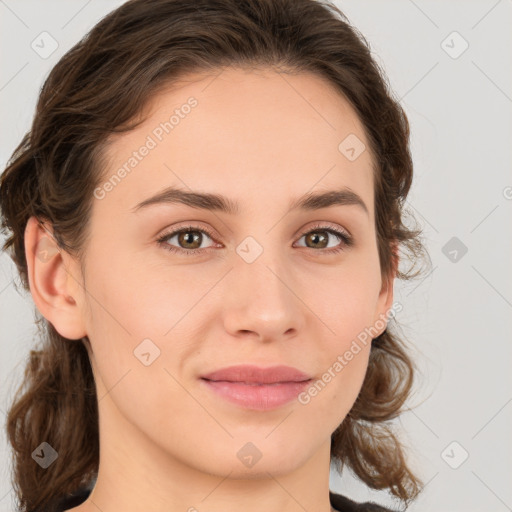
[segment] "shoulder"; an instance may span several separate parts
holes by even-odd
[[[358,503],[340,494],[337,494],[330,491],[329,493],[331,506],[339,512],[397,512],[393,510],[382,506],[375,503],[371,502]]]

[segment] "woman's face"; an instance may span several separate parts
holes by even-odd
[[[95,192],[90,238],[85,261],[85,293],[78,302],[92,349],[91,357],[98,389],[102,442],[135,447],[134,441],[144,439],[146,449],[205,472],[232,476],[269,472],[275,475],[295,469],[319,452],[328,455],[331,435],[351,408],[360,390],[368,363],[370,343],[352,343],[386,314],[392,302],[392,281],[381,282],[374,221],[372,162],[362,125],[346,101],[319,77],[307,74],[296,75],[226,69],[219,75],[194,75],[154,97],[149,118],[132,132],[117,135],[108,149],[104,179]],[[228,366],[247,364],[263,367],[286,365],[299,369],[312,379],[294,399],[259,407],[249,401],[238,403],[224,398],[200,377]],[[313,201],[305,208],[291,206],[310,195],[347,190],[362,201]],[[228,208],[219,208],[222,201],[168,194],[171,200],[138,205],[170,188],[183,194],[221,195]],[[328,229],[339,230],[353,241],[350,245]],[[310,390],[318,380],[323,384],[315,392]],[[172,233],[189,227],[190,233]]]

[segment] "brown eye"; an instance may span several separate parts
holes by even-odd
[[[213,245],[205,247],[200,247],[206,238],[213,239],[213,235],[203,228],[199,228],[192,226],[188,226],[163,235],[157,239],[157,243],[169,251],[189,255],[194,255],[205,250],[210,249]],[[176,238],[176,240],[171,244],[169,242]]]
[[[323,253],[336,253],[345,249],[353,245],[353,240],[351,236],[344,232],[331,227],[327,227],[319,225],[306,233],[300,238],[305,238],[305,245],[301,245],[311,249],[328,249],[321,251]],[[338,244],[328,246],[331,237],[334,241],[338,238]],[[339,240],[343,241],[340,246]]]
[[[328,237],[324,232],[322,235],[322,231],[314,231],[316,232],[311,232],[305,235],[306,243],[307,247],[320,248],[325,248],[328,243]],[[309,242],[313,246],[308,245]]]
[[[178,243],[179,243],[181,247],[191,249],[196,249],[200,248],[201,244],[202,236],[201,232],[197,231],[182,231],[177,234]]]

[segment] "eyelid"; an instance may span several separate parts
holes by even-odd
[[[165,246],[168,246],[165,241],[183,232],[192,231],[197,231],[202,232],[208,235],[214,242],[218,243],[216,240],[216,236],[213,231],[206,227],[197,225],[187,224],[183,226],[174,227],[168,231],[161,234],[157,237],[157,242]],[[174,247],[177,251],[181,251],[186,252],[192,254],[205,251],[210,249],[212,247],[201,249],[190,249],[188,250],[176,247]]]
[[[352,235],[348,229],[338,224],[332,223],[328,221],[316,221],[311,225],[305,228],[298,231],[296,236],[300,235],[301,237],[308,233],[312,231],[319,230],[332,230],[337,232],[341,235],[343,235],[352,240]]]

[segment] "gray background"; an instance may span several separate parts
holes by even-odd
[[[512,239],[511,235],[512,191],[511,154],[512,60],[511,1],[354,0],[335,2],[367,39],[407,112],[411,124],[415,179],[408,204],[423,227],[425,240],[432,259],[432,272],[424,278],[410,283],[396,282],[395,297],[405,309],[397,315],[421,369],[421,379],[409,404],[414,409],[406,412],[396,424],[404,429],[403,441],[410,447],[411,464],[428,485],[410,511],[512,511],[511,460],[512,379],[510,370],[512,342]],[[26,1],[0,0],[0,157],[1,169],[30,125],[39,89],[45,77],[61,56],[103,16],[124,2],[108,0]],[[0,258],[1,393],[0,414],[3,423],[9,398],[18,383],[35,333],[32,298],[14,289],[15,266],[3,252]],[[331,470],[331,489],[358,500],[373,499],[387,506],[394,503],[385,492],[370,491],[346,472],[341,477]],[[6,437],[1,429],[0,511],[13,510]],[[45,30],[59,43],[55,53],[43,59],[30,45]]]

